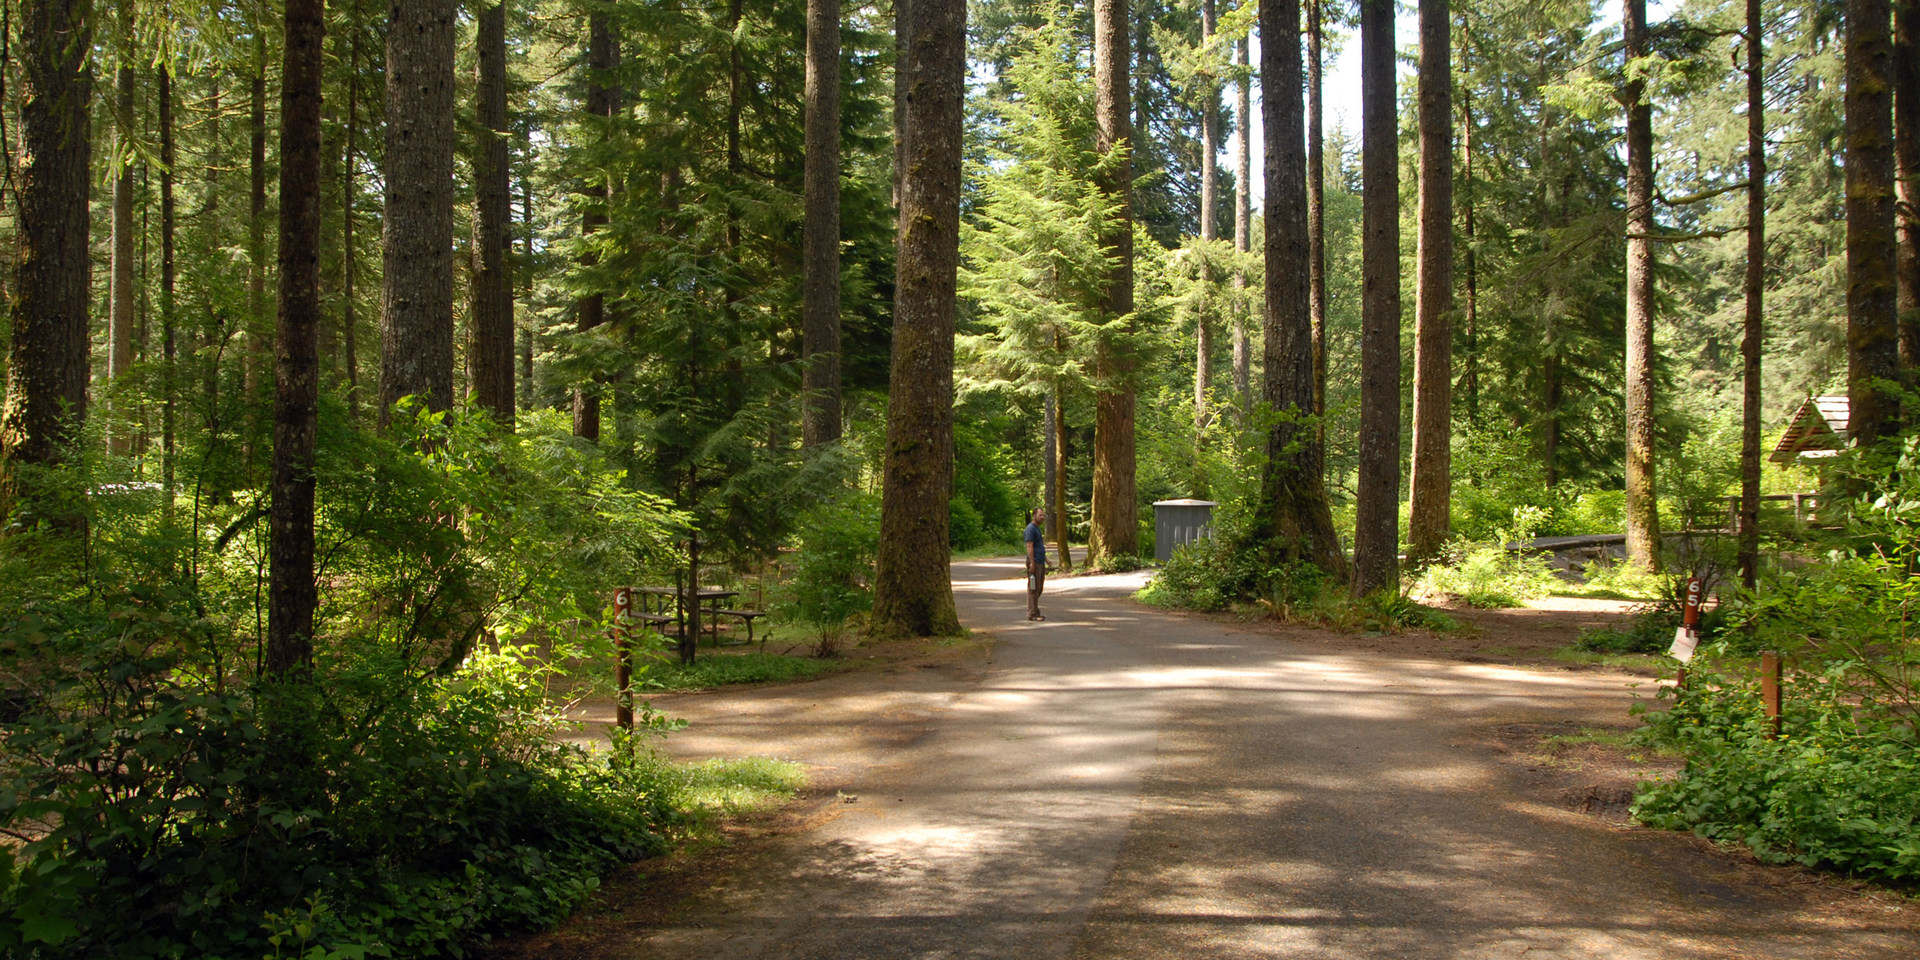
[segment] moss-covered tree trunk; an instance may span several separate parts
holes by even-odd
[[[382,343],[379,417],[384,425],[398,399],[411,395],[422,397],[429,410],[446,410],[453,400],[453,281],[452,264],[455,85],[454,52],[456,4],[449,0],[390,0],[387,42],[385,188],[383,235]]]
[[[1626,548],[1628,562],[1648,571],[1657,569],[1659,533],[1654,463],[1653,356],[1652,235],[1656,227],[1654,216],[1651,105],[1646,101],[1645,80],[1635,79],[1627,84],[1622,96],[1626,111],[1626,232],[1625,456]],[[1623,23],[1626,56],[1631,60],[1647,56],[1648,46],[1645,0],[1624,0]]]
[[[1352,588],[1356,596],[1398,588],[1398,510],[1399,506],[1401,331],[1397,121],[1394,68],[1394,12],[1391,0],[1361,0],[1361,40],[1363,168],[1363,261],[1359,444]]]
[[[1263,43],[1261,62],[1265,148],[1265,220],[1264,399],[1281,417],[1271,430],[1255,521],[1259,547],[1278,560],[1309,562],[1336,578],[1344,572],[1344,563],[1324,489],[1322,448],[1310,419],[1314,400],[1314,371],[1309,303],[1310,273],[1307,234],[1307,200],[1300,44],[1296,42]],[[1300,0],[1268,0],[1259,11],[1262,36],[1293,38],[1299,33]]]
[[[1108,335],[1096,349],[1094,372],[1096,402],[1089,562],[1096,565],[1109,558],[1137,553],[1135,403],[1132,381],[1133,365],[1127,338]],[[1133,136],[1129,81],[1130,52],[1127,0],[1093,0],[1093,53],[1096,135],[1096,149],[1105,154],[1117,150],[1131,150]],[[1106,323],[1131,327],[1134,307],[1131,198],[1132,165],[1124,159],[1106,169],[1100,189],[1115,209],[1101,242],[1115,261],[1107,281]]]
[[[286,0],[282,101],[278,307],[271,493],[268,634],[265,667],[270,674],[296,677],[310,668],[317,595],[314,562],[315,449],[318,385],[320,186],[324,5],[322,0]]]
[[[1898,400],[1890,385],[1899,377],[1895,261],[1895,202],[1892,130],[1892,67],[1889,0],[1847,0],[1845,56],[1847,269],[1848,275],[1849,436],[1853,442],[1866,446],[1897,431]]]
[[[959,630],[949,574],[949,512],[953,459],[953,375],[965,56],[965,0],[914,0],[906,29],[910,51],[903,123],[907,138],[901,180],[894,325],[887,430],[884,450],[881,534],[878,551],[872,629],[877,636],[954,634]]]

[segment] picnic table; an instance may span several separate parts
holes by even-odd
[[[679,635],[685,636],[689,606],[684,588],[669,586],[637,587],[633,592],[640,600],[640,610],[634,614],[635,618],[657,626],[673,623]],[[754,621],[765,615],[764,611],[728,606],[725,602],[740,596],[739,591],[716,587],[699,589],[696,598],[708,636],[718,644],[718,623],[721,616],[742,620],[747,625],[748,643],[753,642]]]

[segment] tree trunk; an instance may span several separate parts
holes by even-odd
[[[384,427],[396,401],[417,395],[431,411],[447,410],[453,400],[453,282],[452,271],[454,119],[454,49],[456,4],[451,0],[390,0],[387,42],[385,194],[383,233],[382,335],[379,420]]]
[[[360,41],[362,30],[359,21],[359,3],[355,0],[352,7],[354,16],[350,18],[349,73],[347,88],[347,115],[344,168],[342,182],[343,302],[342,324],[348,412],[350,418],[358,418],[358,381],[356,299],[357,255],[355,240],[358,160],[356,150],[358,111]]]
[[[51,516],[63,526],[76,527],[83,522],[60,506],[43,502],[33,468],[60,465],[84,421],[87,401],[90,287],[89,226],[91,71],[89,64],[91,5],[87,0],[22,0],[19,36],[23,47],[21,116],[24,163],[18,180],[18,252],[4,411],[0,411],[0,516],[19,506]]]
[[[1910,372],[1920,365],[1920,0],[1898,0],[1895,6],[1893,43],[1894,115],[1893,127],[1898,184],[1897,191],[1898,248],[1897,285],[1901,363]]]
[[[1465,404],[1468,423],[1473,427],[1479,427],[1479,347],[1477,321],[1477,276],[1476,223],[1474,207],[1473,140],[1474,123],[1471,90],[1463,90],[1462,113],[1462,155],[1463,165],[1462,230],[1466,242],[1463,254],[1465,297],[1463,344],[1465,349],[1459,385]]]
[[[1360,389],[1361,393],[1353,589],[1355,596],[1398,588],[1398,507],[1400,444],[1401,307],[1400,300],[1397,131],[1394,66],[1394,12],[1392,0],[1361,0],[1361,48],[1363,132],[1363,285]]]
[[[1659,527],[1655,481],[1652,365],[1653,361],[1652,240],[1654,229],[1651,106],[1646,102],[1644,80],[1633,80],[1625,89],[1627,173],[1626,190],[1627,219],[1625,403],[1626,431],[1625,498],[1627,562],[1651,571],[1658,568]],[[1624,0],[1625,55],[1630,59],[1647,56],[1648,45],[1645,0]]]
[[[1756,588],[1759,562],[1758,515],[1761,491],[1762,363],[1764,341],[1765,235],[1765,102],[1762,0],[1746,0],[1746,47],[1748,155],[1747,160],[1748,202],[1747,254],[1742,352],[1743,363],[1742,478],[1739,524],[1739,558],[1743,585],[1750,591]]]
[[[806,448],[836,440],[841,437],[839,277],[840,211],[840,7],[839,0],[808,0],[805,93],[805,218],[803,243],[804,285],[802,441]]]
[[[1324,418],[1327,365],[1326,332],[1327,294],[1325,280],[1324,185],[1323,51],[1324,23],[1324,0],[1307,0],[1307,167],[1306,178],[1310,329],[1313,385],[1311,414]],[[1325,427],[1323,420],[1315,423],[1316,442],[1324,449]]]
[[[175,170],[170,63],[162,63],[156,71],[157,115],[159,142],[161,217],[160,240],[161,251],[160,268],[159,309],[162,331],[162,503],[163,523],[171,527],[173,514],[176,484],[180,372],[179,368],[175,303],[176,277],[175,255],[176,209],[174,192]]]
[[[1410,483],[1409,559],[1421,564],[1438,556],[1450,531],[1450,443],[1452,414],[1453,198],[1451,75],[1451,24],[1448,0],[1420,0],[1419,138],[1420,154],[1413,431]]]
[[[1064,572],[1072,572],[1073,564],[1070,550],[1071,528],[1066,509],[1067,468],[1070,457],[1069,433],[1065,419],[1064,392],[1057,384],[1049,400],[1052,417],[1051,426],[1053,433],[1048,447],[1052,458],[1051,471],[1055,479],[1048,504],[1059,560],[1060,569]]]
[[[1895,260],[1895,208],[1892,139],[1892,72],[1888,0],[1848,0],[1846,7],[1846,184],[1850,441],[1865,447],[1897,430],[1897,398],[1885,384],[1898,378]]]
[[[535,406],[534,357],[537,347],[535,330],[538,324],[531,320],[520,330],[520,367],[519,388],[521,409],[531,411]],[[529,266],[523,273],[525,278],[525,293],[530,302],[532,297],[532,265],[535,229],[530,178],[523,175],[521,182],[522,220],[522,248],[523,262]],[[531,144],[527,146],[530,163]]]
[[[1311,563],[1335,578],[1344,573],[1344,560],[1331,517],[1323,482],[1323,449],[1314,430],[1306,422],[1315,399],[1310,309],[1310,258],[1307,237],[1307,184],[1303,106],[1300,94],[1303,69],[1299,42],[1300,0],[1267,0],[1259,10],[1260,32],[1264,38],[1261,61],[1265,155],[1265,248],[1266,282],[1264,320],[1265,401],[1283,416],[1271,429],[1254,527],[1271,560]]]
[[[514,297],[508,235],[511,216],[507,128],[505,7],[495,2],[481,10],[477,18],[476,110],[479,130],[474,154],[475,204],[472,280],[473,303],[471,361],[473,372],[473,395],[477,406],[490,412],[496,423],[510,430],[514,422]]]
[[[591,116],[610,119],[619,113],[620,90],[613,75],[620,63],[619,39],[611,18],[603,11],[589,16],[587,113]],[[597,384],[581,384],[574,387],[572,396],[573,434],[596,443],[600,436],[600,398]],[[612,182],[608,179],[587,185],[586,193],[599,202],[590,204],[582,219],[582,232],[589,235],[607,223],[606,205],[612,200]],[[576,331],[583,334],[600,326],[605,320],[605,298],[602,292],[594,292],[581,299],[576,308]],[[589,253],[583,260],[583,265],[592,266],[596,259]]]
[[[1114,344],[1109,336],[1097,349],[1094,365],[1096,405],[1091,532],[1088,551],[1089,563],[1096,566],[1109,558],[1138,553],[1138,530],[1135,500],[1135,445],[1131,347]],[[1126,0],[1093,0],[1093,22],[1096,149],[1103,153],[1133,149],[1128,75],[1131,64]],[[1134,306],[1130,160],[1121,160],[1105,177],[1100,189],[1117,208],[1117,216],[1107,223],[1102,243],[1115,259],[1107,288],[1107,324],[1125,323],[1131,332]]]
[[[893,202],[897,213],[902,201],[902,185],[908,153],[907,99],[910,82],[912,47],[910,40],[911,0],[894,0],[894,25],[895,59],[893,98],[893,138],[894,146],[893,185]]]
[[[321,132],[324,20],[323,0],[286,0],[282,96],[278,309],[270,527],[271,533],[268,640],[265,667],[271,675],[300,677],[310,670],[317,595],[314,564],[315,445],[318,386],[319,267]]]
[[[120,166],[114,179],[110,249],[109,344],[109,384],[118,383],[130,368],[133,360],[134,282],[133,170],[131,147],[135,106],[135,76],[132,67],[122,63],[117,72],[116,133],[121,152],[114,159]],[[110,410],[114,415],[108,422],[109,449],[112,453],[123,456],[131,454],[134,428],[128,410]]]
[[[1219,90],[1210,74],[1201,80],[1205,90],[1201,107],[1201,132],[1200,237],[1208,249],[1207,257],[1212,257],[1211,244],[1216,238],[1217,166],[1220,114]],[[1210,260],[1203,260],[1203,282],[1206,294],[1196,321],[1194,395],[1194,415],[1196,446],[1202,446],[1209,421],[1209,397],[1215,275]],[[1215,0],[1202,0],[1201,38],[1203,47],[1210,45],[1216,31]]]
[[[258,399],[262,372],[271,359],[271,322],[267,316],[265,293],[268,262],[266,243],[267,172],[266,167],[266,91],[267,53],[265,31],[256,31],[254,39],[254,71],[251,80],[249,101],[250,173],[248,239],[249,270],[248,275],[249,307],[242,386],[249,401]],[[348,127],[348,137],[354,135],[351,122]]]
[[[1236,167],[1235,224],[1235,250],[1243,255],[1250,253],[1251,219],[1250,192],[1251,167],[1250,163],[1251,81],[1244,68],[1248,66],[1249,42],[1243,36],[1236,45],[1236,64],[1242,68],[1236,91],[1235,163]],[[1243,415],[1252,408],[1251,383],[1251,347],[1248,326],[1249,305],[1245,303],[1246,272],[1237,269],[1234,279],[1236,293],[1232,337],[1232,367],[1233,389]]]
[[[904,119],[907,143],[901,183],[894,332],[883,475],[882,516],[872,623],[876,635],[949,635],[960,631],[949,576],[949,504],[953,458],[953,376],[964,84],[966,73],[965,0],[918,0],[912,5],[908,33],[911,50]]]

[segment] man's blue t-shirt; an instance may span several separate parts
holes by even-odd
[[[1030,522],[1024,530],[1024,542],[1033,545],[1033,559],[1044,568],[1046,561],[1046,544],[1044,535],[1037,523]]]

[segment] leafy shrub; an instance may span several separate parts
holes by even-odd
[[[1669,598],[1663,601],[1636,607],[1627,621],[1619,627],[1597,627],[1584,630],[1573,645],[1578,649],[1591,652],[1614,653],[1663,654],[1669,649],[1685,615],[1680,602]],[[1703,609],[1699,629],[1700,642],[1707,643],[1723,638],[1728,614],[1724,607],[1716,606]]]
[[[954,551],[971,550],[990,541],[985,520],[969,500],[960,494],[949,498],[949,544]]]
[[[1449,544],[1441,562],[1429,566],[1422,572],[1417,588],[1426,594],[1457,597],[1473,607],[1492,608],[1523,606],[1525,601],[1548,595],[1559,582],[1543,557],[1536,552],[1508,550],[1507,543],[1531,541],[1546,512],[1536,507],[1515,508],[1509,525],[1496,529],[1491,540],[1477,541],[1458,539]]]
[[[803,532],[794,575],[789,588],[795,611],[825,639],[838,635],[850,618],[871,608],[873,567],[879,539],[879,501],[874,495],[850,492],[811,510],[802,525]]]
[[[1250,599],[1258,591],[1262,573],[1245,552],[1234,548],[1223,536],[1191,541],[1176,548],[1167,562],[1138,595],[1141,601],[1157,606],[1208,611],[1223,609],[1233,602]]]
[[[1857,678],[1847,676],[1858,667],[1839,663],[1822,674],[1790,679],[1784,690],[1784,736],[1770,740],[1760,701],[1750,680],[1696,669],[1694,682],[1669,712],[1651,717],[1652,735],[1685,751],[1688,763],[1679,777],[1642,785],[1632,809],[1635,816],[1648,824],[1747,845],[1762,861],[1793,862],[1895,881],[1920,879],[1920,756],[1913,723],[1856,701]]]

